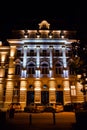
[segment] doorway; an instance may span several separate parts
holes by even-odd
[[[41,94],[41,103],[45,105],[48,103],[49,103],[49,92],[47,91],[42,91]]]
[[[28,91],[27,94],[27,105],[32,104],[30,103],[34,103],[34,91]]]
[[[63,104],[63,91],[56,91],[56,102],[59,102]]]

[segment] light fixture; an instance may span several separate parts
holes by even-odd
[[[48,35],[50,39],[51,37],[52,39],[52,35],[53,35],[51,31],[50,31]]]
[[[40,38],[40,34],[41,35],[39,31],[37,31],[36,36],[37,34],[37,38]]]
[[[63,29],[60,33],[60,38],[64,38],[64,32]]]
[[[24,37],[27,38],[28,38],[29,32],[28,34],[28,30],[24,30]]]

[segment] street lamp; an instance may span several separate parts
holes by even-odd
[[[81,83],[83,85],[83,89],[82,87],[81,91],[83,94],[84,98],[84,102],[86,102],[86,98],[87,88],[87,74],[86,73],[82,73],[82,75],[80,74],[77,75],[77,81]]]

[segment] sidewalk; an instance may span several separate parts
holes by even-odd
[[[55,113],[55,120],[53,117],[53,113],[32,113],[30,117],[30,113],[26,113],[22,112],[24,113],[15,113],[14,117],[13,119],[9,119],[8,115],[7,114],[6,125],[5,124],[4,128],[11,130],[9,129],[14,130],[20,130],[18,129],[25,130],[47,130],[45,129],[50,130],[72,130],[72,124],[76,123],[75,122],[75,113],[73,112],[67,112]]]

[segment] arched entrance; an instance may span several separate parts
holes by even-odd
[[[63,91],[56,91],[56,102],[59,102],[63,104]]]
[[[28,105],[32,103],[34,103],[34,86],[33,85],[29,85],[29,91],[27,91],[27,101],[26,105]]]
[[[49,95],[48,86],[47,85],[43,85],[41,93],[41,103],[45,105],[48,103],[49,103]]]
[[[47,105],[45,104],[49,103],[49,91],[42,91],[41,94],[41,100],[42,104]]]
[[[32,104],[30,103],[34,103],[34,91],[27,91],[27,105]]]

